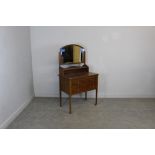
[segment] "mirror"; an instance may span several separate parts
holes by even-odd
[[[60,49],[60,53],[59,56],[60,54],[60,58],[59,61],[60,59],[60,64],[78,64],[85,63],[85,50],[82,46],[74,44],[70,44],[72,45],[67,45],[63,47]]]

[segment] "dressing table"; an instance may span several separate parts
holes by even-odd
[[[85,49],[82,46],[74,44],[69,44],[71,45],[67,45],[61,48],[59,54],[59,82],[60,102],[60,106],[62,106],[62,91],[69,95],[69,111],[70,115],[72,111],[71,105],[72,105],[71,99],[72,95],[74,95],[80,93],[85,93],[85,99],[87,99],[87,91],[94,90],[96,90],[96,96],[95,105],[97,105],[97,101],[98,85],[98,74],[89,72],[89,67],[87,66],[85,61],[86,53]]]

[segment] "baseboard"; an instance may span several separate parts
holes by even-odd
[[[23,104],[14,112],[0,125],[0,129],[4,129],[8,127],[15,118],[24,110],[26,106],[30,103],[34,96],[32,96],[29,100],[24,102],[24,104]]]

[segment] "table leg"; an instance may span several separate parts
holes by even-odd
[[[96,100],[95,105],[97,105],[97,101],[98,89],[96,89]]]
[[[87,100],[87,90],[85,93],[85,100]]]
[[[59,93],[60,93],[60,107],[62,107],[62,96],[61,89]]]
[[[69,95],[69,114],[71,114],[71,95]]]

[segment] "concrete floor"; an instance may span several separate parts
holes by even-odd
[[[59,129],[89,129],[146,129],[155,128],[155,99],[98,99],[98,105],[94,107],[95,99],[89,99],[86,101],[83,99],[72,99],[72,114],[68,114],[68,100],[63,98],[63,107],[59,107],[59,98],[34,98],[32,101],[16,119],[10,124],[9,129],[50,129],[54,128]]]

